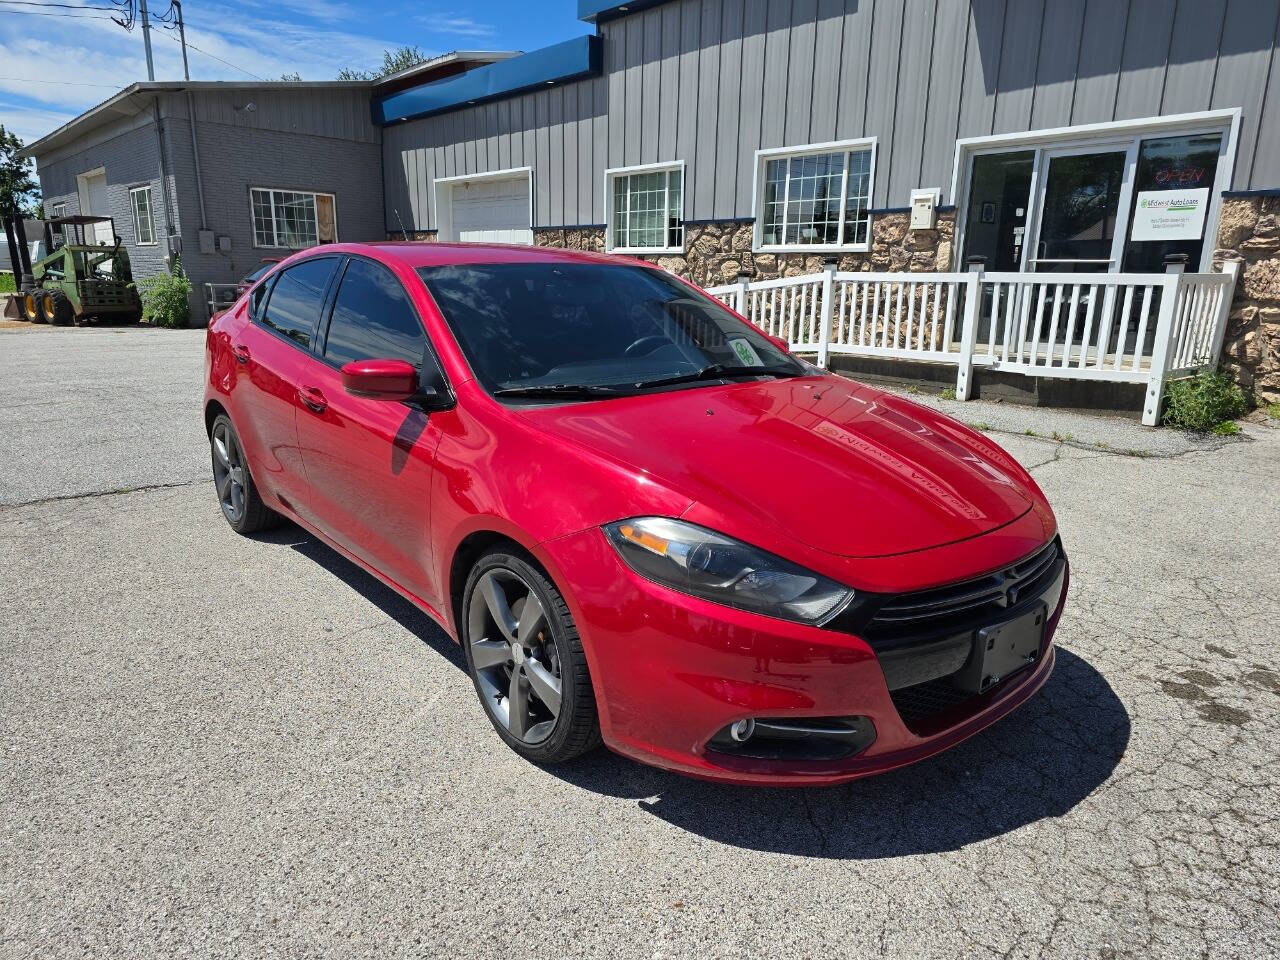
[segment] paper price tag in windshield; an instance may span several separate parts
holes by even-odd
[[[1207,209],[1209,191],[1208,187],[1182,190],[1141,191],[1137,194],[1131,239],[1136,241],[1197,240],[1201,238]]]
[[[763,362],[751,344],[746,339],[736,338],[728,341],[741,364],[745,366],[764,366]]]

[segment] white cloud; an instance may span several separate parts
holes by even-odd
[[[420,21],[432,32],[465,37],[485,38],[493,36],[496,32],[493,26],[465,16],[447,14],[420,17]]]
[[[0,122],[8,131],[17,135],[25,143],[29,144],[51,132],[74,118],[77,114],[73,112],[61,112],[30,107],[0,100]]]

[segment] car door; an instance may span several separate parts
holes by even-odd
[[[309,484],[308,511],[317,525],[343,547],[416,596],[432,604],[440,602],[439,584],[433,584],[429,522],[434,453],[440,438],[437,419],[414,403],[356,396],[342,389],[341,366],[357,359],[401,359],[413,364],[421,379],[444,383],[415,306],[400,282],[385,265],[353,255],[341,270],[324,339],[300,386],[305,406],[299,410],[299,439]]]
[[[260,302],[250,299],[250,320],[234,332],[231,345],[239,370],[236,393],[237,428],[253,466],[255,482],[295,512],[302,512],[308,488],[298,444],[297,414],[302,402],[298,389],[302,373],[312,361],[311,350],[317,334],[327,292],[341,258],[331,256],[308,259],[287,268],[276,277]]]

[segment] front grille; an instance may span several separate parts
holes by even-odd
[[[962,704],[977,694],[952,686],[946,677],[893,691],[890,696],[904,723],[910,728],[916,728],[923,722]]]
[[[1060,542],[1056,539],[1032,555],[1001,570],[973,580],[890,597],[881,603],[865,629],[866,636],[872,641],[945,632],[951,633],[971,626],[998,620],[1005,611],[1027,598],[1039,595],[1048,589],[1057,575],[1062,552]]]

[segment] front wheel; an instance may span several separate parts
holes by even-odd
[[[70,326],[75,319],[74,307],[65,293],[60,290],[51,290],[43,293],[39,300],[39,307],[46,322],[56,326]]]
[[[220,413],[214,420],[210,433],[210,439],[213,477],[223,515],[233,530],[243,535],[254,533],[277,525],[281,517],[264,504],[253,480],[241,443],[229,417]]]
[[[503,740],[523,757],[537,763],[564,762],[596,748],[601,741],[594,693],[579,635],[561,594],[540,570],[521,557],[499,550],[484,555],[472,569],[464,592],[461,637],[469,673],[489,719]]]

